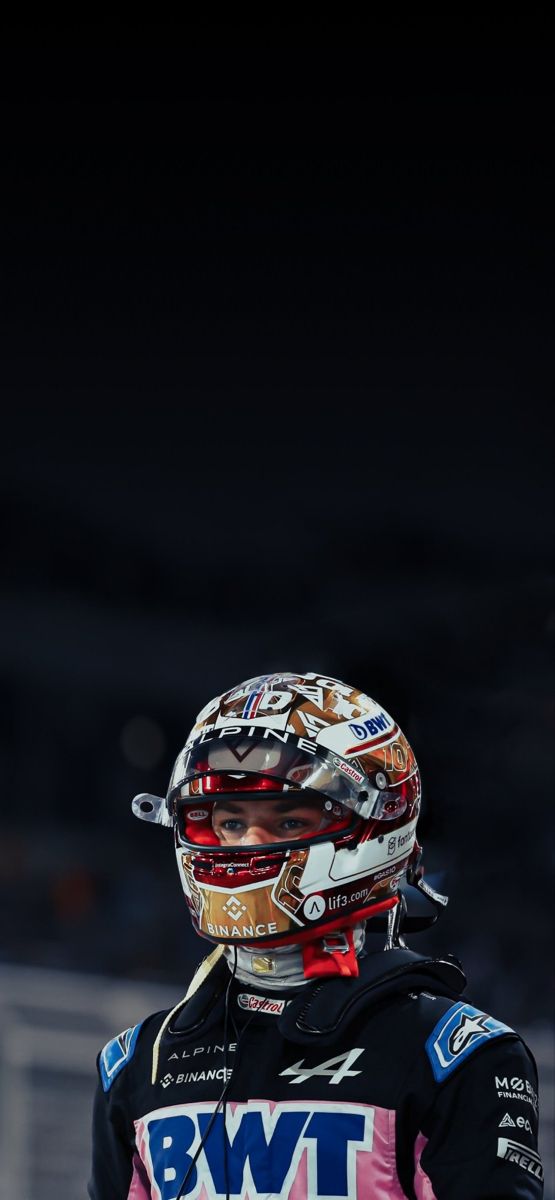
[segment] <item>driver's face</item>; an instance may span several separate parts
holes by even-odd
[[[292,840],[316,834],[329,822],[324,817],[321,805],[316,805],[284,797],[265,800],[236,800],[229,798],[215,803],[212,821],[214,832],[222,844],[240,846],[258,845]]]

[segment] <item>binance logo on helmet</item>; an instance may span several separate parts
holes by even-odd
[[[178,869],[190,914],[197,932],[210,940],[248,946],[300,943],[356,924],[398,905],[398,883],[421,850],[415,840],[421,793],[420,776],[412,748],[394,719],[368,695],[340,681],[311,672],[262,675],[236,685],[204,705],[174,766],[167,797],[138,796],[132,804],[137,816],[173,828]]]

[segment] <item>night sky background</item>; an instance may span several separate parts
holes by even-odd
[[[546,61],[538,50],[526,79],[507,58],[496,76],[475,69],[439,80],[398,70],[368,79],[355,52],[352,81],[342,89],[324,69],[313,88],[276,82],[247,86],[241,71],[225,87],[215,73],[180,74],[168,51],[170,85],[150,89],[143,56],[125,87],[103,77],[96,89],[63,86],[53,69],[47,91],[5,90],[2,112],[2,423],[0,449],[3,549],[0,633],[1,771],[0,959],[176,984],[176,999],[208,946],[191,932],[168,833],[133,820],[129,801],[139,791],[165,792],[172,764],[199,709],[210,697],[255,674],[284,670],[328,673],[368,692],[394,714],[414,746],[424,780],[422,831],[428,877],[451,893],[450,907],[432,932],[411,939],[413,949],[454,951],[466,964],[472,1000],[512,1024],[552,1018],[554,546],[552,380],[553,256],[553,165]]]

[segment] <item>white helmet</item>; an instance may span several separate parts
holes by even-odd
[[[411,746],[392,717],[374,700],[349,685],[311,672],[303,674],[279,673],[251,679],[214,698],[202,709],[173,769],[167,797],[139,796],[132,802],[136,816],[174,828],[178,868],[193,923],[199,933],[213,942],[253,947],[301,943],[356,924],[399,904],[398,886],[420,850],[415,839],[421,792],[420,775]],[[224,808],[233,814],[243,804],[272,799],[285,814],[300,805],[316,814],[306,828],[288,834],[288,820],[282,821],[283,840],[253,845],[228,845],[222,840],[215,817]]]

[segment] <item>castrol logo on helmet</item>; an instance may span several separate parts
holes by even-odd
[[[333,760],[333,764],[341,771],[352,779],[355,783],[362,784],[364,781],[364,776],[359,772],[350,764],[344,762],[340,759],[334,756]]]

